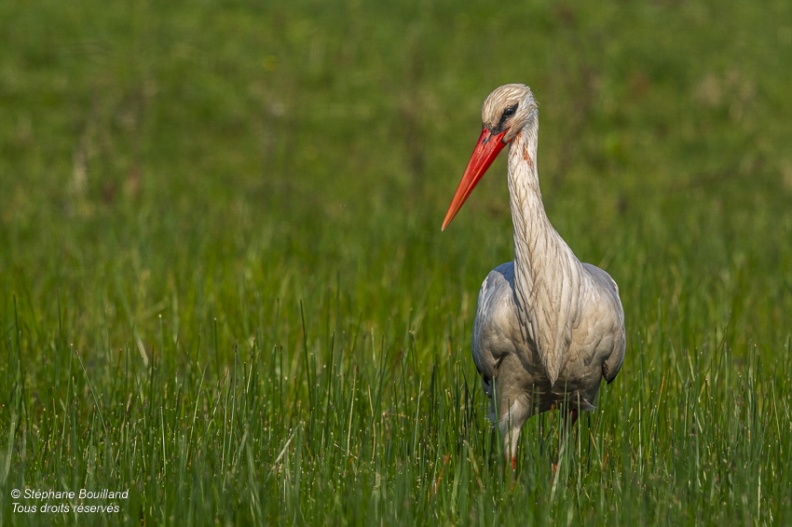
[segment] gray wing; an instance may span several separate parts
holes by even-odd
[[[515,351],[515,343],[520,341],[520,328],[514,304],[514,272],[513,263],[509,262],[498,266],[488,274],[480,289],[473,331],[472,350],[475,363],[484,385],[484,389],[488,396],[492,398],[492,380],[497,378],[499,365],[505,356]]]
[[[600,320],[610,325],[601,337],[607,345],[603,348],[605,355],[602,364],[602,375],[608,383],[612,382],[620,370],[624,360],[626,344],[626,338],[623,308],[619,296],[618,286],[608,273],[593,265],[585,263],[583,265],[598,285]]]

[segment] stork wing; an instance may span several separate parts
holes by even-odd
[[[621,368],[625,355],[626,339],[623,308],[619,296],[618,286],[608,273],[593,265],[585,263],[583,265],[588,271],[598,286],[599,298],[599,308],[601,320],[610,322],[608,332],[600,337],[611,344],[602,364],[602,375],[608,383],[612,382]]]
[[[488,396],[492,398],[492,380],[496,378],[501,360],[508,354],[515,352],[515,344],[520,341],[520,327],[514,304],[514,269],[512,261],[497,267],[489,273],[482,285],[479,294],[473,332],[472,350],[475,363],[484,383],[484,389]]]

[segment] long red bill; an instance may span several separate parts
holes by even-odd
[[[508,129],[494,136],[488,128],[484,127],[460,182],[444,219],[441,230],[444,230],[453,219],[460,209],[476,185],[505,145],[503,139]]]

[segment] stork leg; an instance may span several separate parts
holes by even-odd
[[[519,399],[507,407],[509,408],[501,417],[499,425],[501,432],[506,460],[511,463],[512,470],[516,471],[516,458],[518,441],[521,429],[529,416],[529,405]]]
[[[512,471],[516,471],[517,466],[516,457],[518,441],[521,429],[521,426],[516,426],[507,422],[503,422],[501,428],[504,444],[504,454],[505,452],[507,462],[511,462]]]
[[[572,428],[575,424],[579,416],[579,412],[577,408],[570,408],[568,414],[569,429],[571,430]]]
[[[574,426],[579,416],[579,410],[576,408],[569,408],[566,417],[562,417],[562,421],[560,435],[561,440],[559,448],[564,448],[564,444],[568,438],[568,434],[571,434]],[[551,468],[553,474],[556,474],[558,469],[560,450],[556,455],[555,461],[552,463]]]

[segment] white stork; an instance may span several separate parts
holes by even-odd
[[[543,207],[537,169],[538,105],[529,87],[519,84],[509,84],[496,89],[486,99],[482,108],[483,130],[443,222],[442,229],[446,228],[500,151],[508,144],[508,179],[515,251],[514,261],[502,264],[490,272],[484,281],[479,294],[472,341],[473,357],[487,394],[493,400],[491,419],[497,420],[502,433],[505,453],[515,469],[517,443],[521,428],[531,415],[559,407],[569,411],[573,424],[579,411],[593,411],[602,378],[610,383],[621,369],[625,352],[624,316],[617,285],[605,271],[591,264],[581,263],[551,224]]]

